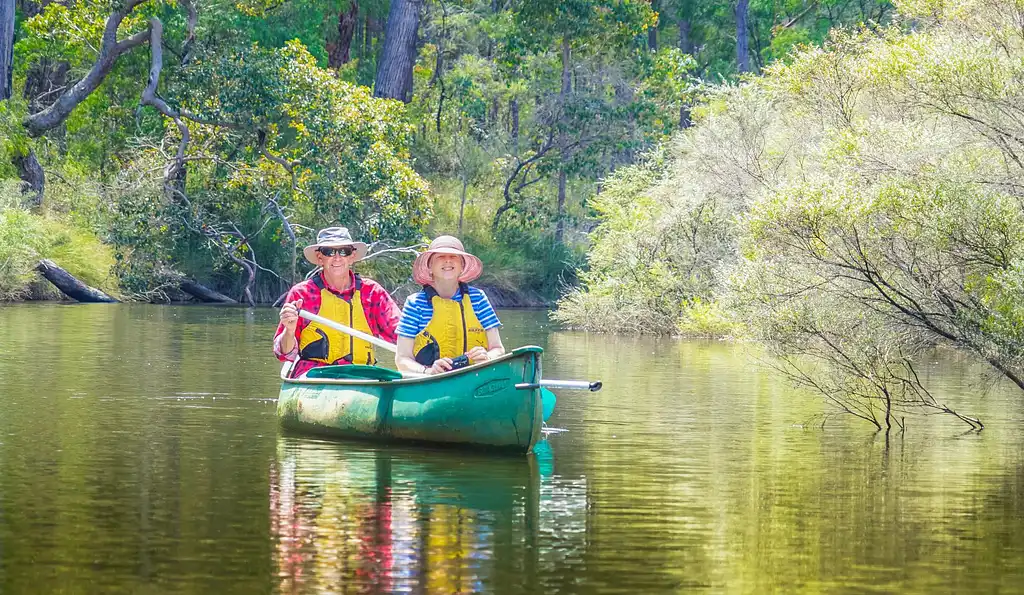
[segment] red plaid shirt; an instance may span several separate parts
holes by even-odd
[[[362,277],[361,300],[369,328],[375,336],[392,343],[397,341],[396,331],[401,314],[399,307],[385,289],[373,280]],[[319,313],[321,302],[320,288],[310,279],[297,284],[291,289],[286,297],[287,303],[302,299],[301,308],[315,314]],[[281,343],[284,327],[279,324],[274,339],[274,354],[282,361],[294,361],[298,358],[298,345],[302,331],[310,322],[300,317],[296,327],[296,344],[290,353],[281,353]],[[299,360],[292,368],[291,377],[297,377],[314,368],[325,364],[309,360]],[[328,285],[321,272],[321,279],[330,292],[345,300],[351,300],[355,287],[354,274],[350,271],[350,284],[347,290],[339,292]]]

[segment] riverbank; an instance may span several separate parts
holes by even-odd
[[[493,307],[501,309],[533,309],[553,307],[554,301],[529,291],[519,291],[479,284],[477,287],[485,292]],[[54,287],[41,278],[30,283],[24,294],[24,299],[0,301],[1,305],[23,303],[56,302],[79,303],[60,294]],[[181,299],[159,302],[151,302],[136,300],[125,301],[139,303],[155,303],[165,305],[221,305],[226,306],[247,305],[243,303],[219,303],[206,302],[196,299]],[[392,294],[400,306],[415,289],[402,287]],[[271,302],[257,302],[256,307],[275,307]]]
[[[1,302],[15,303],[22,301],[60,301],[64,298],[86,302],[108,302],[119,301],[167,304],[212,303],[228,304],[248,301],[243,299],[237,300],[199,282],[181,277],[171,283],[166,283],[158,290],[125,298],[108,288],[106,292],[98,290],[48,259],[41,259],[32,269],[26,265],[21,279],[10,278],[12,289]],[[499,270],[497,275],[490,275],[486,281],[472,284],[486,293],[492,305],[498,308],[551,308],[555,301],[530,288],[519,288],[508,282],[500,283],[503,278]],[[390,287],[386,280],[363,274],[369,278],[373,278],[384,285],[399,304],[403,303],[408,296],[420,289],[419,285],[409,282]],[[273,301],[255,296],[254,305],[265,305],[278,306],[285,296],[283,292]],[[105,283],[108,287],[112,284],[105,279]],[[498,280],[497,284],[487,280]]]

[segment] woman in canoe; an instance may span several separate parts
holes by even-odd
[[[505,351],[499,335],[500,323],[484,292],[467,284],[482,275],[482,264],[480,259],[466,252],[461,241],[452,236],[440,236],[433,241],[427,250],[418,256],[413,265],[413,277],[415,282],[423,286],[423,290],[410,296],[406,301],[398,328],[396,363],[399,371],[432,374],[445,372],[466,363],[479,363],[502,355]]]
[[[302,309],[395,343],[400,311],[388,292],[380,285],[351,271],[351,266],[366,255],[368,245],[353,240],[347,228],[333,227],[319,231],[316,243],[305,247],[304,257],[322,269],[311,278],[292,287],[279,314],[280,322],[274,341],[274,352],[281,361],[295,361],[289,376],[298,378],[314,367],[332,364],[373,364],[377,361],[371,344],[323,325],[298,317],[298,310]]]

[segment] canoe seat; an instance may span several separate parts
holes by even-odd
[[[310,369],[304,376],[308,378],[333,379],[355,379],[389,381],[402,379],[401,373],[387,368],[365,365],[352,364],[350,365],[337,365],[323,366]]]

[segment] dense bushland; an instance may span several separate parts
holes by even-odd
[[[565,295],[555,318],[580,328],[700,335],[741,335],[758,340],[792,379],[823,394],[840,409],[882,427],[902,424],[902,412],[919,408],[959,415],[935,399],[918,370],[923,353],[938,346],[953,348],[989,365],[993,372],[1024,389],[1024,234],[1024,167],[1020,105],[1024,105],[1022,7],[1012,1],[968,0],[953,2],[898,2],[900,15],[892,25],[836,31],[823,47],[808,47],[741,84],[720,88],[694,113],[697,123],[644,162],[621,172],[591,204],[603,215],[580,287]]]

